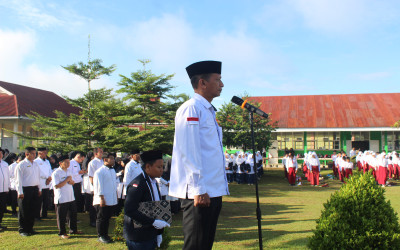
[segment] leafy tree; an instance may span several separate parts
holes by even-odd
[[[229,147],[243,148],[244,150],[251,149],[252,145],[249,115],[249,112],[230,102],[222,105],[216,116],[220,126],[222,127],[223,133],[223,144]],[[255,147],[259,150],[265,147],[268,149],[271,145],[271,133],[275,128],[277,124],[270,124],[270,119],[263,118],[255,114],[254,119]],[[256,103],[249,101],[253,106],[260,107],[261,103]],[[247,94],[243,94],[243,99],[248,99]]]
[[[157,124],[166,123],[170,124],[172,122],[171,117],[175,114],[171,110],[171,105],[167,102],[165,102],[167,98],[172,96],[167,94],[173,89],[169,82],[172,79],[173,75],[156,75],[151,72],[151,70],[146,70],[146,65],[151,61],[147,60],[138,60],[143,64],[143,69],[132,73],[131,74],[130,78],[120,74],[121,79],[118,85],[122,87],[116,91],[124,95],[123,100],[128,101],[131,114],[136,115],[137,119],[137,123],[144,123],[144,130],[147,130],[147,124]]]

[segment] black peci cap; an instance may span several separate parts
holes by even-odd
[[[150,150],[152,151],[147,151],[143,152],[140,156],[143,162],[146,163],[154,160],[163,159],[162,156],[162,151],[158,150]]]
[[[38,152],[42,151],[46,151],[48,149],[45,147],[38,147],[37,150]]]
[[[221,70],[222,64],[220,61],[201,61],[192,64],[186,67],[186,70],[188,74],[189,78],[191,78],[196,75],[207,74],[215,73],[220,74],[221,74]]]
[[[59,157],[58,160],[60,162],[64,161],[65,160],[69,159],[69,156],[67,155],[63,155]]]

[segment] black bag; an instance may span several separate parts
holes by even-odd
[[[235,165],[232,166],[234,167],[232,167],[234,172],[236,173],[238,169],[238,167],[235,163]]]
[[[230,170],[228,171],[232,170],[233,164],[231,161],[228,165],[228,169],[226,170]]]
[[[240,171],[243,173],[245,170],[245,163],[243,163],[238,167],[240,167]]]

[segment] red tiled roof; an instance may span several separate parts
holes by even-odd
[[[74,113],[78,113],[79,109],[69,104],[61,97],[52,92],[15,84],[0,81],[0,87],[5,89],[13,95],[0,94],[0,116],[25,116],[28,114],[32,114],[32,112],[36,112],[42,115],[50,117],[55,117],[54,111],[57,110],[67,114]]]
[[[354,94],[332,95],[316,95],[294,96],[277,96],[249,97],[250,101],[261,103],[260,109],[271,114],[272,121],[278,121],[278,128],[331,128],[386,127],[392,126],[396,121],[400,120],[400,93],[387,93],[381,94]]]

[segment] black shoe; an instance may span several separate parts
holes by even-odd
[[[31,236],[31,234],[29,233],[22,232],[18,234],[21,234],[19,235],[24,237]]]
[[[39,234],[40,233],[34,230],[32,230],[30,234],[33,235]]]
[[[52,219],[52,217],[44,216],[46,217],[42,217],[39,219]]]
[[[96,223],[90,223],[91,228],[92,227],[96,227]]]
[[[111,240],[104,237],[99,237],[98,240],[99,242],[107,244],[113,242]]]

